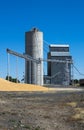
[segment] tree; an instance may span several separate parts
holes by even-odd
[[[6,76],[6,80],[12,81],[12,77],[10,76]]]
[[[17,82],[20,83],[20,82],[17,78],[13,78],[10,76],[6,76],[6,80],[8,80],[12,82],[17,83]]]
[[[77,84],[79,83],[79,80],[78,79],[74,79],[74,83]]]

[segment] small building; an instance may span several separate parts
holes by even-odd
[[[71,80],[71,66],[72,56],[70,55],[69,46],[70,45],[60,45],[52,44],[50,45],[49,46],[49,50],[47,58],[53,60],[55,60],[55,62],[48,62],[47,67],[48,65],[47,69],[48,67],[48,76],[50,80],[51,85],[52,84],[65,85],[69,85]]]

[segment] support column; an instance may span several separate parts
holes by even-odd
[[[10,57],[8,56],[10,56],[8,52],[7,57],[7,72],[8,80],[9,82],[10,70]]]
[[[31,85],[31,59],[29,62],[29,82]]]
[[[18,84],[18,57],[16,57],[16,78]]]

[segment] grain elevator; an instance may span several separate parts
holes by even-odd
[[[49,45],[48,59],[55,60],[57,60],[57,62],[48,62],[48,76],[49,76],[53,77],[50,79],[50,83],[53,84],[65,85],[69,85],[71,80],[71,65],[72,57],[71,54],[70,56],[69,45],[53,44]]]
[[[43,62],[39,59],[43,59],[43,32],[39,31],[37,28],[33,28],[33,29],[25,33],[25,54],[31,56],[33,59],[41,61],[38,63],[34,61],[25,61],[25,82],[28,83],[40,85],[43,85]]]

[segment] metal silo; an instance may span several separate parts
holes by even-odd
[[[38,29],[34,28],[30,31],[25,33],[25,54],[28,55],[29,55],[33,58],[39,60],[39,58],[43,58],[43,32],[40,32]],[[43,65],[42,60],[40,63],[36,63],[35,61],[30,62],[32,61],[26,61],[25,66],[25,82],[28,83],[40,85],[43,85]]]

